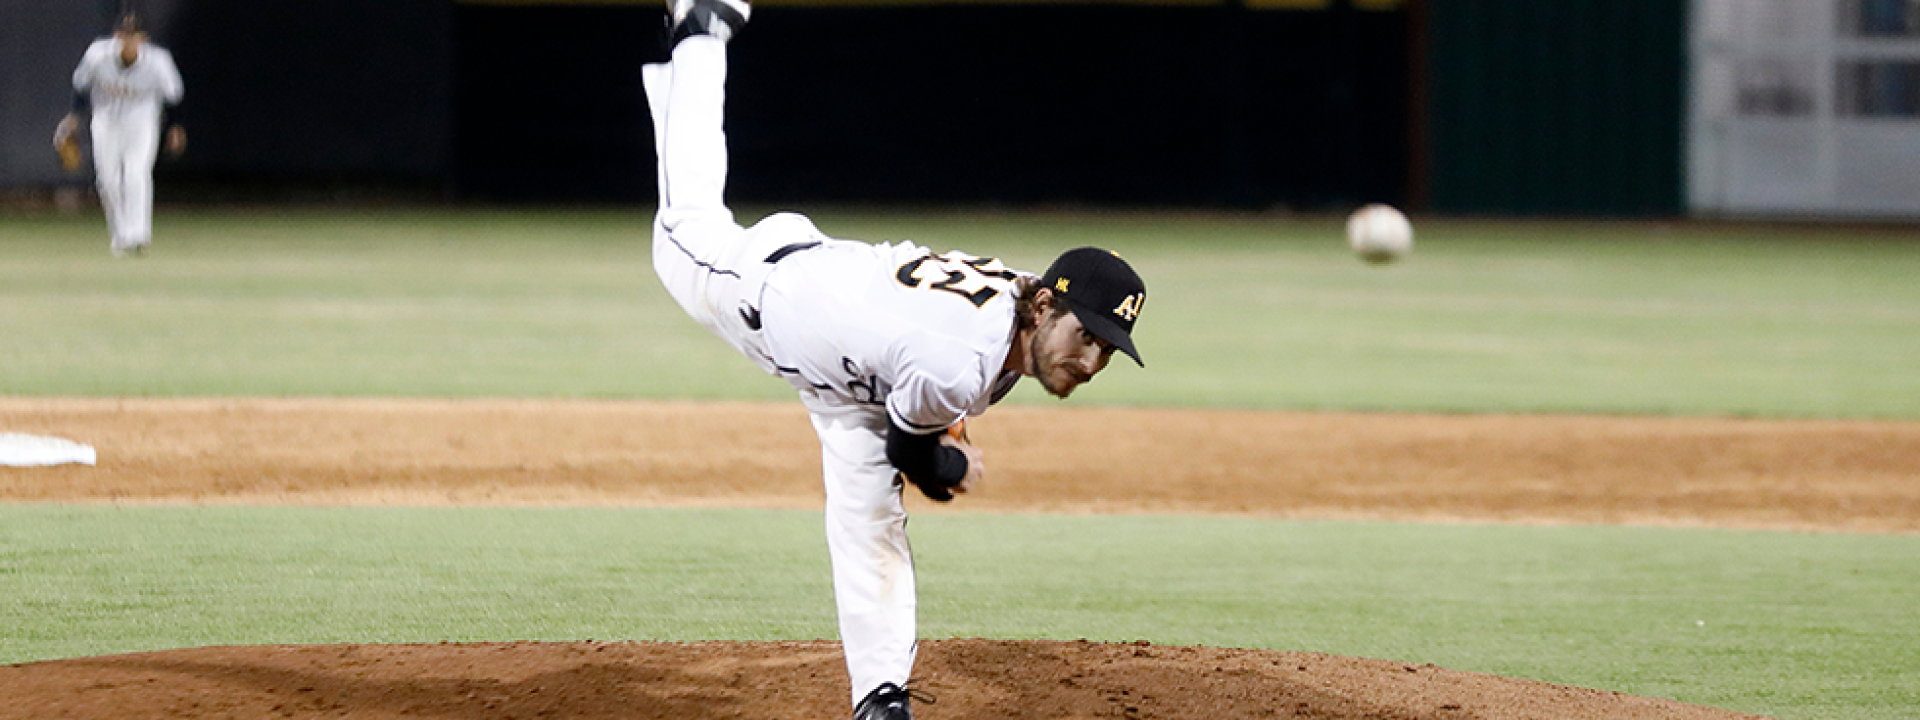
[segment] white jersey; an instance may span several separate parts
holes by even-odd
[[[879,244],[834,240],[782,259],[767,277],[759,305],[767,348],[778,372],[788,378],[815,411],[885,411],[898,427],[920,434],[938,432],[964,417],[981,414],[1012,387],[1020,375],[1001,372],[1012,344],[1017,274],[994,259],[977,258],[956,251],[941,255],[911,243]]]
[[[162,103],[177,103],[183,97],[183,84],[170,52],[150,43],[142,43],[135,63],[123,68],[120,63],[119,41],[111,37],[94,41],[87,49],[73,76],[73,86],[76,92],[88,92],[94,118],[118,122],[149,121],[158,124]]]

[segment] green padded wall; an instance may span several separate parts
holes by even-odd
[[[1424,178],[1429,209],[1443,213],[1599,216],[1662,216],[1683,212],[1683,153],[1686,63],[1685,0],[1427,0],[1427,122]]]

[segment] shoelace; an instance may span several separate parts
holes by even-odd
[[[910,700],[922,704],[929,705],[936,704],[937,700],[933,695],[915,683],[922,683],[926,681],[909,678],[906,686],[901,689]]]

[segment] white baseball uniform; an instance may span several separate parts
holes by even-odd
[[[88,93],[92,116],[90,124],[97,185],[115,251],[143,247],[151,241],[152,171],[159,145],[162,103],[178,103],[183,95],[183,82],[168,50],[143,42],[134,64],[121,66],[119,40],[111,36],[91,43],[73,74],[74,91]]]
[[[877,245],[827,238],[805,216],[781,212],[743,229],[723,202],[728,160],[723,128],[726,43],[698,34],[677,44],[670,62],[643,68],[659,160],[660,208],[653,227],[653,257],[656,273],[683,309],[769,373],[782,376],[797,389],[821,441],[826,495],[825,522],[840,630],[855,703],[884,682],[904,687],[914,662],[916,635],[914,576],[896,473],[886,456],[889,422],[916,434],[938,433],[962,418],[982,413],[1021,377],[1003,369],[1014,334],[1014,273],[993,260],[952,253],[940,255],[910,243]]]

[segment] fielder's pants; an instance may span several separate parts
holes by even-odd
[[[120,250],[150,243],[153,194],[152,172],[158,150],[159,118],[142,115],[122,117],[106,113],[95,113],[90,124],[97,186],[110,233],[112,249]]]
[[[770,373],[777,373],[759,332],[745,322],[739,311],[758,305],[761,286],[772,267],[764,258],[785,245],[827,240],[809,220],[793,213],[774,214],[748,229],[738,225],[723,200],[728,164],[723,126],[726,43],[703,35],[683,40],[674,50],[671,62],[643,67],[659,162],[660,207],[653,226],[653,262],[664,286],[688,314]],[[821,443],[826,496],[825,523],[841,637],[851,683],[851,705],[883,683],[906,684],[916,653],[915,583],[905,528],[906,515],[884,447],[888,420],[884,411],[828,411],[803,395]]]

